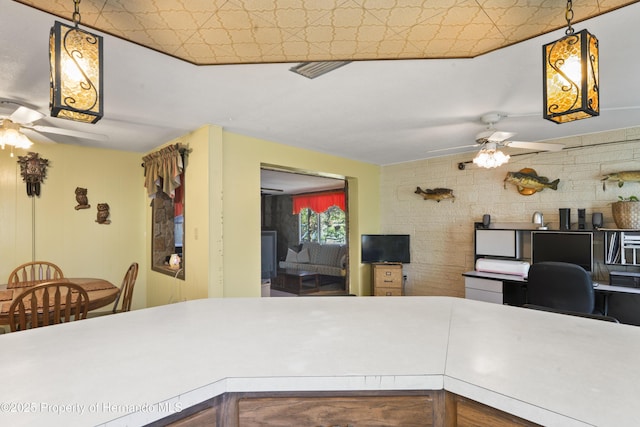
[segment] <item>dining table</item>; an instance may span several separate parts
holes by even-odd
[[[59,280],[65,281],[79,285],[87,292],[89,299],[88,311],[91,311],[106,306],[115,301],[121,289],[107,280],[96,278],[64,278]],[[25,291],[38,284],[47,282],[45,280],[35,281],[21,282],[17,284],[12,284],[12,288],[8,288],[6,284],[0,286],[0,325],[9,325],[9,309],[13,300]]]

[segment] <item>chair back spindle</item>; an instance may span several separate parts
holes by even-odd
[[[64,278],[63,272],[56,264],[45,261],[34,261],[32,262],[24,263],[13,270],[9,276],[7,288],[12,288],[19,287],[21,283],[29,283],[33,284],[41,282],[58,280]]]
[[[12,303],[9,309],[9,320],[11,331],[23,330],[31,328],[35,328],[84,319],[87,318],[89,298],[87,292],[79,285],[65,281],[52,281],[33,286],[18,296]]]
[[[122,282],[121,288],[119,293],[114,304],[113,313],[130,311],[131,307],[134,287],[136,281],[139,268],[138,263],[134,262],[129,267],[126,272]],[[121,297],[122,299],[122,308],[118,311],[118,305]]]

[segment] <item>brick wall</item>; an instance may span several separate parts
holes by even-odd
[[[473,223],[482,220],[483,214],[490,214],[493,223],[530,223],[534,211],[543,212],[545,222],[551,222],[549,229],[558,227],[558,208],[571,208],[572,222],[577,222],[577,208],[586,208],[586,219],[589,224],[592,212],[603,212],[606,226],[615,227],[611,214],[611,205],[619,196],[640,195],[640,183],[627,183],[621,188],[610,182],[603,191],[602,175],[607,173],[626,170],[640,170],[640,127],[553,141],[566,144],[568,148],[560,152],[539,154],[511,151],[512,157],[509,163],[496,169],[481,169],[469,163],[464,170],[458,170],[458,163],[471,161],[475,153],[470,153],[383,166],[381,181],[381,213],[382,233],[407,233],[411,235],[411,263],[404,266],[404,273],[407,277],[406,295],[444,295],[464,297],[464,281],[461,273],[474,269],[473,248]],[[513,185],[503,183],[507,171],[518,171],[524,168],[534,168],[539,175],[561,180],[557,191],[547,189],[530,196],[521,196]],[[453,189],[455,202],[424,200],[414,192],[418,185],[423,189],[441,187]]]

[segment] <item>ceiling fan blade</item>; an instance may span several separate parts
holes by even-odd
[[[49,137],[34,130],[25,127],[21,127],[20,130],[27,138],[33,142],[36,142],[48,144],[55,144],[59,141],[55,141]]]
[[[505,147],[506,146],[517,148],[521,148],[533,150],[544,151],[560,151],[566,146],[563,144],[558,144],[538,142],[509,141],[504,143]]]
[[[494,131],[488,138],[487,136],[487,140],[493,142],[501,142],[506,140],[510,138],[515,135],[517,135],[515,133],[498,131]]]
[[[451,147],[436,149],[426,151],[426,153],[434,153],[448,151],[465,148],[478,147],[479,147],[483,144],[469,144],[471,145],[466,145]]]
[[[23,124],[27,124],[32,123],[43,118],[44,114],[24,106],[19,106],[8,118],[15,123]]]
[[[101,141],[108,141],[108,135],[85,132],[62,128],[53,127],[49,126],[36,125],[32,126],[24,127],[38,132],[45,133],[63,135],[86,139]]]

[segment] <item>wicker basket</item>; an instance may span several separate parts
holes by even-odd
[[[619,201],[612,204],[612,213],[616,226],[621,229],[640,229],[640,202],[634,201]]]

